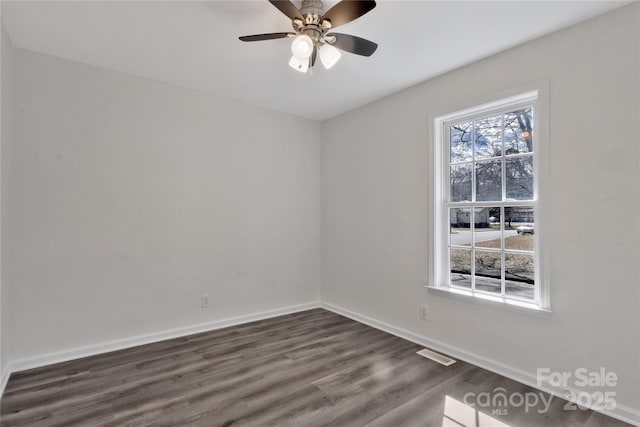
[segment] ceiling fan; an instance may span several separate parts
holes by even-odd
[[[352,21],[367,13],[376,6],[376,2],[372,0],[342,0],[327,11],[323,12],[322,0],[303,0],[299,10],[290,0],[268,0],[273,5],[292,20],[294,32],[285,32],[262,34],[238,37],[242,41],[247,42],[286,38],[294,38],[291,46],[292,54],[289,64],[292,68],[304,73],[314,66],[318,55],[325,68],[329,69],[336,64],[342,55],[338,49],[363,56],[371,56],[378,47],[376,43],[356,36],[339,33],[328,33],[334,28]]]

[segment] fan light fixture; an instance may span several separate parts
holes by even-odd
[[[302,59],[295,57],[297,56],[292,56],[289,62],[289,66],[297,71],[299,71],[303,73],[307,73],[309,66],[309,60],[307,59]]]
[[[327,69],[332,68],[338,61],[342,55],[340,51],[334,47],[328,44],[323,44],[319,49],[319,53],[320,59],[323,65]]]
[[[299,72],[305,73],[309,70],[310,62],[309,60],[315,48],[319,54],[321,62],[326,69],[330,69],[338,62],[342,55],[340,51],[326,42],[316,47],[312,39],[306,35],[300,35],[295,37],[291,45],[291,50],[293,54],[289,62],[289,66]]]
[[[289,66],[297,71],[305,73],[313,67],[318,55],[325,69],[331,69],[340,59],[342,55],[339,49],[361,56],[371,56],[376,50],[378,45],[371,41],[352,35],[332,32],[334,28],[352,21],[371,11],[376,5],[375,0],[340,0],[325,12],[321,0],[302,0],[300,10],[289,0],[270,0],[268,1],[290,19],[294,31],[251,35],[238,37],[241,41],[248,42],[287,38],[293,38],[291,45],[292,56],[289,62]]]
[[[313,52],[314,44],[312,40],[309,36],[305,35],[300,35],[295,37],[291,45],[291,50],[294,57],[303,60],[308,60],[312,53]]]

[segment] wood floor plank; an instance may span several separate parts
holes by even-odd
[[[197,370],[201,374],[207,371],[207,367],[214,366],[216,371],[220,373],[221,367],[243,362],[249,346],[237,346],[235,342],[222,341],[217,347],[210,349],[206,352],[202,352],[202,345],[192,347],[190,360],[187,354],[186,361],[175,357],[175,353],[168,352],[165,358],[150,360],[161,363],[156,366],[148,361],[123,363],[124,369],[113,367],[106,368],[102,367],[86,371],[80,381],[76,375],[64,380],[64,393],[70,393],[77,390],[85,398],[95,392],[102,392],[103,387],[113,387],[112,391],[119,391],[123,388],[134,386],[137,380],[144,382],[151,380],[156,381],[173,374],[180,374],[185,372],[177,371],[182,367],[191,371]],[[299,342],[307,342],[307,338],[314,340],[328,331],[334,332],[333,328],[341,328],[341,324],[327,326],[325,330],[320,332],[303,334],[296,338],[290,336],[274,341],[266,341],[259,343],[254,336],[251,348],[264,357],[272,357],[300,346]],[[46,395],[52,383],[42,387],[25,389],[23,385],[19,398],[22,403],[29,406],[35,401],[44,403],[42,394]],[[13,389],[7,389],[5,397],[7,402],[11,402],[15,393]],[[50,391],[47,396],[52,399],[59,399],[60,395],[51,396]],[[61,384],[52,384],[58,387]]]
[[[450,403],[460,405],[467,393],[478,393],[502,388],[512,393],[540,392],[524,385],[463,362],[445,367],[415,354],[420,346],[322,309],[315,309],[52,365],[12,374],[0,404],[0,427],[19,426],[254,426],[441,426],[452,420],[446,410]],[[516,407],[498,415],[484,408],[462,407],[501,426],[612,426],[621,427],[625,424],[591,411],[563,411],[564,401],[555,398],[547,414]]]

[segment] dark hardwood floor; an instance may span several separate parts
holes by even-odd
[[[624,426],[628,425],[591,411],[564,411],[565,401],[553,397],[549,411],[540,414],[541,404],[526,411],[524,407],[473,407],[464,403],[476,402],[465,393],[491,392],[501,387],[508,393],[541,393],[531,388],[463,362],[445,367],[415,354],[420,346],[322,309],[307,311],[67,362],[12,374],[1,402],[1,426],[170,426],[322,426],[495,426],[499,427],[544,426]]]

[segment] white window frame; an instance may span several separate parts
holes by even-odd
[[[430,248],[429,275],[427,288],[473,301],[484,302],[499,306],[509,306],[546,311],[550,311],[549,278],[549,252],[547,242],[548,237],[546,232],[547,214],[544,200],[547,193],[547,175],[540,172],[549,170],[548,151],[548,92],[546,82],[542,82],[492,101],[450,113],[439,115],[429,120],[434,125],[431,147],[432,182],[430,200],[430,229],[429,244]],[[449,285],[449,246],[450,223],[448,209],[448,197],[450,189],[449,168],[449,141],[448,126],[457,122],[467,121],[527,106],[533,106],[534,138],[533,162],[534,174],[533,200],[508,202],[509,206],[525,205],[534,207],[535,223],[534,245],[535,297],[534,301],[528,302],[508,297],[492,295],[479,291],[469,290]],[[495,206],[496,202],[469,203],[469,207],[478,205]]]

